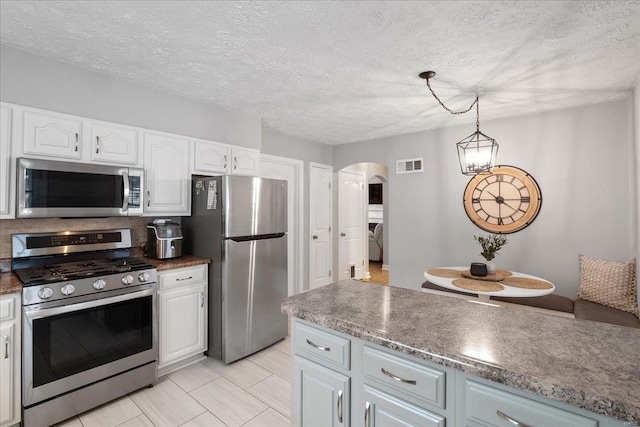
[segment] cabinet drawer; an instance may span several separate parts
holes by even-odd
[[[499,427],[506,426],[520,425],[533,427],[543,426],[566,427],[598,427],[598,421],[514,394],[466,379],[465,384],[465,418],[470,421],[482,425],[491,424]]]
[[[295,351],[302,351],[308,354],[312,354],[317,357],[348,370],[350,369],[350,352],[351,344],[350,340],[346,339],[322,330],[296,322],[295,324],[294,347]]]
[[[403,358],[365,346],[364,351],[364,378],[374,379],[392,388],[439,408],[445,408],[445,394],[446,372],[421,365]]]
[[[9,297],[4,297],[0,298],[0,321],[4,321],[13,320],[15,316],[16,310],[15,312],[17,302],[17,298],[12,296],[7,296]]]
[[[188,267],[161,272],[158,274],[159,286],[160,289],[165,289],[180,286],[203,282],[207,282],[207,265],[200,265],[202,266]]]

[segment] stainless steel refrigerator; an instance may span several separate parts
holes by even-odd
[[[215,177],[194,177],[192,183],[192,206],[191,217],[182,217],[183,244],[186,253],[210,258],[212,262],[209,267],[208,344],[208,355],[229,363],[260,350],[284,338],[288,332],[287,317],[280,309],[281,300],[287,296],[287,181],[241,176],[219,176]]]

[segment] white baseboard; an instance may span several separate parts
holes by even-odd
[[[369,271],[367,271],[366,273],[365,271],[363,278],[366,279],[370,279],[371,277],[371,275]]]
[[[389,270],[389,266],[385,264],[382,264],[381,270],[389,271],[387,270]]]

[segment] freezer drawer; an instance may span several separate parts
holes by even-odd
[[[287,296],[287,239],[285,234],[283,237],[258,240],[243,241],[225,240],[222,263],[222,316],[223,320],[222,345],[222,361],[228,363],[258,351],[287,336],[287,316],[280,311],[281,300]]]

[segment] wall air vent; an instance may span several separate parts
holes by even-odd
[[[396,163],[396,173],[399,174],[412,173],[423,172],[423,158],[416,158],[414,159],[410,159],[398,160]]]

